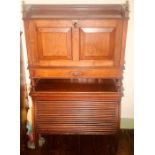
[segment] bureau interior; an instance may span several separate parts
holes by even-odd
[[[75,78],[73,79],[36,79],[35,82],[36,80],[35,90],[41,92],[51,91],[52,92],[87,92],[118,92],[116,84],[116,80],[112,79],[101,79],[83,78]]]

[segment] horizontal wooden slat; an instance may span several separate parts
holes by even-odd
[[[120,99],[122,95],[120,92],[116,93],[112,92],[98,92],[100,93],[92,92],[49,92],[51,93],[45,92],[38,92],[32,91],[34,92],[31,92],[32,97],[37,100],[55,101],[57,100],[62,101],[68,100],[77,101],[77,99],[80,101],[92,101],[90,100],[97,101],[115,101],[115,102],[120,100]]]
[[[64,133],[68,133],[72,134],[70,133],[82,134],[87,133],[92,134],[96,133],[95,134],[99,133],[103,134],[107,132],[111,133],[112,132],[116,132],[116,127],[111,125],[107,126],[109,125],[104,126],[106,125],[102,126],[87,126],[89,125],[85,126],[84,125],[78,126],[79,125],[73,126],[73,124],[65,126],[61,125],[57,125],[55,124],[52,126],[45,126],[45,125],[41,127],[39,127],[37,128],[39,132],[43,131],[43,133],[47,133],[45,132],[52,133],[61,133],[66,134]]]
[[[118,103],[116,102],[101,102],[93,101],[89,102],[83,101],[39,101],[35,103],[36,111],[36,124],[37,130],[41,131],[45,131],[53,133],[61,133],[61,132],[65,133],[70,132],[75,133],[90,132],[90,133],[114,131],[117,129],[117,123],[118,115],[117,117]]]

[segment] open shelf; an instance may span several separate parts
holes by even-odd
[[[38,81],[35,87],[35,90],[39,92],[117,92],[117,88],[115,84],[114,80],[110,79],[95,79],[83,78],[81,79],[42,79],[38,80]]]

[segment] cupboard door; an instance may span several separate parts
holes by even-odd
[[[47,59],[54,60],[70,60],[72,59],[71,42],[71,28],[38,28],[38,52],[40,59],[45,60],[49,60]]]
[[[27,37],[28,47],[29,65],[35,67],[43,67],[41,66],[50,67],[112,67],[119,67],[120,63],[121,54],[122,46],[122,20],[32,20],[30,21],[25,21],[26,33]]]
[[[79,22],[79,34],[80,32],[79,39],[80,49],[79,60],[85,62],[89,63],[90,67],[91,66],[95,64],[98,64],[98,66],[118,66],[120,62],[121,53],[121,49],[122,29],[122,21],[120,20],[82,20],[80,21]]]
[[[64,65],[72,61],[72,26],[72,22],[68,20],[32,20],[34,21],[29,21],[29,37],[30,45],[31,45],[29,53],[31,53],[30,60],[31,58],[32,62],[31,65],[34,66],[51,66],[54,64],[60,65],[58,64]]]

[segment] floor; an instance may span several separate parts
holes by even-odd
[[[50,136],[44,136],[45,140],[46,138],[46,143],[40,148],[36,150],[25,149],[23,152],[22,150],[20,155],[133,155],[134,153],[134,131],[132,130],[121,130],[120,134],[118,138],[118,141],[117,152],[115,148],[116,137],[115,140],[113,136],[85,136],[87,135],[81,136],[76,135],[74,136],[62,136],[58,135]]]

